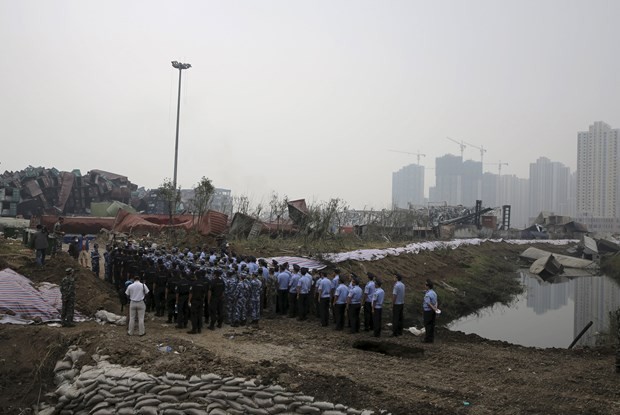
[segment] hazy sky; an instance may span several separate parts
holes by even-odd
[[[183,187],[191,187],[204,175],[217,185],[248,196],[256,203],[268,200],[271,192],[312,201],[341,197],[354,208],[390,206],[392,172],[416,160],[415,156],[387,151],[391,149],[427,154],[421,163],[434,168],[435,157],[461,151],[447,136],[487,148],[485,162],[508,162],[501,172],[528,178],[529,164],[542,155],[576,168],[577,133],[599,119],[620,128],[620,63],[618,25],[620,1],[519,0],[515,1],[319,1],[0,1],[0,126],[2,130],[0,170],[20,170],[29,165],[83,170],[101,169],[127,175],[132,182],[151,188],[173,175],[178,71],[171,67],[172,59],[190,63],[192,68],[183,72],[178,180]],[[467,147],[464,157],[479,160],[479,150]],[[497,166],[485,165],[485,171],[497,172]]]

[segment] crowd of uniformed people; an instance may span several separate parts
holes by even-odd
[[[193,334],[202,332],[204,320],[210,330],[221,328],[223,323],[236,327],[242,325],[257,325],[262,316],[272,318],[278,315],[307,321],[309,316],[320,319],[320,324],[326,327],[333,321],[336,330],[344,330],[345,324],[353,334],[361,330],[360,314],[363,309],[364,329],[379,337],[381,333],[382,312],[385,296],[381,280],[371,273],[363,287],[360,278],[354,274],[345,276],[336,268],[331,277],[323,270],[313,270],[294,264],[271,262],[251,256],[237,255],[226,248],[218,250],[203,247],[179,249],[175,247],[168,249],[151,244],[136,244],[122,242],[108,245],[104,254],[104,279],[115,286],[123,307],[127,304],[126,287],[137,275],[146,286],[145,293],[146,311],[161,317],[167,316],[167,321],[181,330],[191,324],[189,333]],[[397,274],[392,295],[392,336],[402,335],[403,323],[404,286],[401,275]]]

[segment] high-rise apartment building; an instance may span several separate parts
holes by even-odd
[[[578,132],[577,173],[577,189],[576,198],[578,215],[603,218],[616,218],[620,217],[619,200],[620,194],[619,189],[620,183],[619,176],[619,149],[620,129],[613,129],[606,123],[599,121],[593,123],[586,132]]]
[[[569,214],[568,203],[570,193],[569,189],[570,183],[570,168],[559,162],[553,162],[549,159],[545,157],[539,157],[535,163],[530,163],[530,172],[529,183],[530,187],[529,210],[530,217],[536,217],[541,211],[552,212],[559,215]]]
[[[412,205],[420,206],[425,204],[424,195],[424,167],[417,164],[411,164],[402,168],[396,172],[392,173],[392,203],[394,208],[408,208]]]
[[[528,179],[519,178],[515,175],[503,175],[498,177],[498,206],[511,205],[511,227],[522,229],[528,227],[530,224],[528,213],[529,207],[529,196],[530,184]]]
[[[482,196],[483,206],[494,207],[498,208],[507,205],[511,205],[511,228],[525,228],[530,225],[529,216],[529,180],[520,178],[515,175],[500,175],[488,172],[484,172],[482,180]]]
[[[436,186],[430,190],[430,202],[445,202],[449,205],[457,205],[474,206],[476,200],[480,200],[482,193],[482,163],[470,160],[463,161],[462,157],[448,154],[441,157],[436,158]]]
[[[462,168],[462,157],[449,154],[435,158],[435,171],[436,179],[435,186],[429,190],[430,202],[437,203],[445,203],[448,205],[458,205],[462,203],[462,178],[461,174]]]
[[[482,190],[482,183],[483,167],[481,162],[471,160],[463,161],[461,174],[462,180],[462,198],[461,203],[465,206],[474,206],[477,200],[481,200]]]

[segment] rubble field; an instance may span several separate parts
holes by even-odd
[[[252,379],[259,385],[279,384],[288,391],[342,406],[401,414],[620,414],[620,374],[615,372],[615,346],[575,349],[535,349],[485,339],[439,328],[435,344],[423,344],[420,338],[406,333],[403,337],[391,338],[387,326],[378,340],[367,333],[351,334],[321,327],[316,319],[303,322],[287,318],[262,319],[259,327],[228,327],[195,335],[176,329],[151,313],[147,315],[145,337],[128,337],[124,327],[85,322],[70,328],[58,328],[41,325],[22,326],[0,325],[0,344],[4,345],[0,374],[0,413],[15,414],[25,413],[38,402],[55,403],[49,393],[55,390],[54,367],[72,345],[85,351],[76,366],[95,365],[92,355],[106,356],[110,364],[135,367],[152,376],[160,377],[172,373],[186,376],[215,374],[223,378],[234,377]],[[381,270],[406,271],[408,291],[420,291],[425,278],[450,283],[466,274],[471,262],[484,258],[515,264],[523,247],[504,244],[483,244],[476,246],[459,248],[449,253],[439,251],[393,257],[365,263],[348,262],[340,268],[366,270],[383,275]],[[59,283],[66,266],[77,266],[70,258],[63,256],[53,259],[42,269],[36,269],[31,251],[12,248],[8,252],[0,242],[0,268],[9,267],[37,282],[47,280]],[[85,270],[79,270],[77,286],[77,309],[90,316],[99,306],[119,314],[118,297],[107,285]],[[419,304],[411,304],[406,319],[406,325],[419,325],[416,314]],[[371,347],[359,347],[360,343],[377,341],[392,353],[378,353]],[[398,350],[413,351],[400,356]]]

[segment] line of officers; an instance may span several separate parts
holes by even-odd
[[[328,327],[334,321],[336,330],[344,330],[345,323],[353,334],[361,330],[360,314],[363,309],[364,331],[372,331],[377,338],[381,335],[382,312],[385,295],[381,280],[371,273],[367,273],[368,280],[362,289],[360,278],[354,274],[347,277],[335,269],[331,280],[325,271],[311,271],[294,263],[291,268],[288,263],[278,264],[275,260],[269,265],[265,260],[225,253],[216,256],[215,250],[197,249],[195,253],[186,248],[182,253],[175,247],[169,252],[161,250],[137,248],[116,245],[108,247],[104,254],[105,266],[104,278],[116,287],[123,309],[127,302],[125,288],[137,274],[149,289],[145,299],[147,312],[155,312],[156,316],[167,316],[169,324],[175,323],[178,329],[186,328],[191,321],[190,334],[201,333],[204,321],[209,323],[208,329],[222,328],[223,322],[234,327],[249,324],[257,326],[262,316],[270,318],[280,315],[304,321],[310,316],[318,317],[322,326]],[[401,336],[403,331],[403,313],[405,289],[401,275],[397,273],[392,295],[392,336]]]

